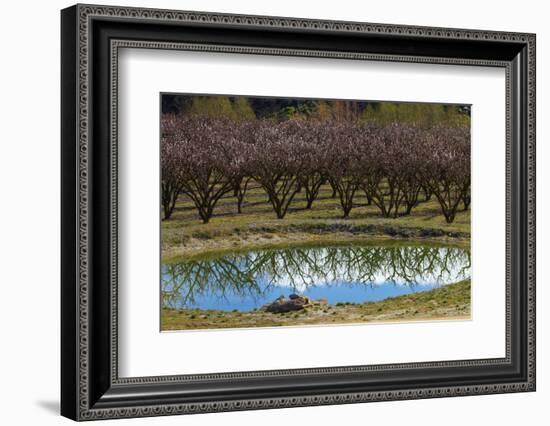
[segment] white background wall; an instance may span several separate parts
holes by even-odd
[[[59,392],[59,183],[59,10],[72,4],[66,1],[53,0],[48,2],[28,1],[12,2],[2,4],[0,86],[0,326],[0,422],[5,425],[32,424],[69,424],[68,420],[58,416]],[[102,4],[112,4],[180,9],[436,26],[533,32],[537,33],[538,182],[538,295],[538,389],[536,393],[348,405],[149,419],[119,420],[117,424],[186,424],[191,425],[350,424],[464,425],[486,423],[513,425],[522,423],[547,424],[550,395],[550,326],[548,281],[550,270],[547,264],[550,257],[549,226],[544,219],[550,216],[550,198],[544,188],[550,186],[550,169],[544,165],[550,160],[548,144],[550,104],[548,81],[550,77],[550,34],[544,0],[445,1],[361,1],[279,0],[275,1],[231,0],[106,1]]]

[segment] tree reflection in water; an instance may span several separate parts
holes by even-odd
[[[162,295],[163,307],[195,307],[198,299],[213,298],[220,300],[230,297],[244,299],[261,300],[278,288],[300,293],[316,287],[360,286],[372,288],[384,284],[412,287],[426,285],[434,286],[455,282],[469,278],[471,262],[469,251],[452,247],[402,246],[347,246],[341,247],[272,249],[228,254],[218,257],[162,265]]]

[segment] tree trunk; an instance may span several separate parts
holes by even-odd
[[[455,216],[453,213],[449,212],[444,212],[445,220],[446,218],[446,223],[453,223]]]
[[[349,217],[349,215],[352,209],[352,205],[350,203],[350,205],[343,207],[343,217],[344,219],[348,219]]]
[[[317,179],[312,178],[310,182],[306,180],[306,182],[302,184],[305,189],[306,203],[306,209],[311,209],[314,201],[317,199],[323,180],[321,179]]]
[[[237,200],[237,210],[238,214],[241,214],[242,212],[242,206],[243,198],[245,197],[238,197]]]
[[[172,212],[170,208],[170,203],[165,201],[163,201],[163,207],[164,215],[163,220],[169,220]]]
[[[427,185],[423,185],[422,188],[422,189],[424,193],[425,200],[426,202],[430,201],[432,196],[432,192],[431,190]]]
[[[372,204],[372,196],[369,192],[365,191],[365,194],[367,198],[367,206],[371,206]]]
[[[332,180],[329,180],[329,185],[331,186],[332,190],[331,198],[336,198],[337,194],[337,190],[336,186]]]
[[[207,209],[201,206],[199,209],[199,215],[204,224],[206,224],[209,222],[211,215],[211,213],[209,214]]]
[[[348,218],[351,211],[353,207],[353,201],[355,193],[359,186],[358,182],[354,181],[345,181],[334,182],[334,186],[337,190],[339,197],[344,219]]]
[[[463,210],[466,211],[468,210],[471,202],[471,196],[467,195],[466,194],[463,198],[463,206],[464,204]]]
[[[179,190],[174,190],[170,186],[162,188],[162,199],[163,213],[164,215],[163,220],[169,220],[173,212],[179,194]]]
[[[282,219],[284,218],[291,203],[299,188],[297,181],[297,177],[290,175],[273,181],[269,180],[263,180],[260,178],[254,178],[262,187],[267,194],[277,218]]]

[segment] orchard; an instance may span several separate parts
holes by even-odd
[[[348,217],[359,195],[365,195],[369,204],[375,205],[382,217],[395,218],[409,214],[421,203],[435,198],[447,223],[452,223],[459,209],[468,209],[470,205],[470,134],[467,126],[450,124],[425,126],[398,122],[376,123],[345,119],[292,119],[281,121],[262,119],[235,120],[227,117],[213,117],[205,115],[164,113],[161,119],[161,201],[164,220],[170,219],[179,196],[184,195],[191,200],[201,220],[206,224],[214,216],[217,202],[224,196],[235,196],[240,214],[249,183],[254,182],[263,189],[276,217],[284,220],[297,193],[304,192],[307,209],[314,209],[321,185],[329,184],[340,205],[343,219]]]

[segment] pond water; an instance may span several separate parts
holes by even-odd
[[[470,252],[464,249],[452,247],[407,246],[337,246],[333,247],[313,247],[257,250],[243,253],[231,253],[214,257],[164,264],[161,271],[161,287],[163,306],[173,308],[187,308],[249,311],[271,302],[280,296],[286,297],[293,293],[307,296],[312,299],[326,299],[329,304],[344,303],[359,303],[382,300],[389,297],[430,290],[446,284],[457,282],[470,277]]]

